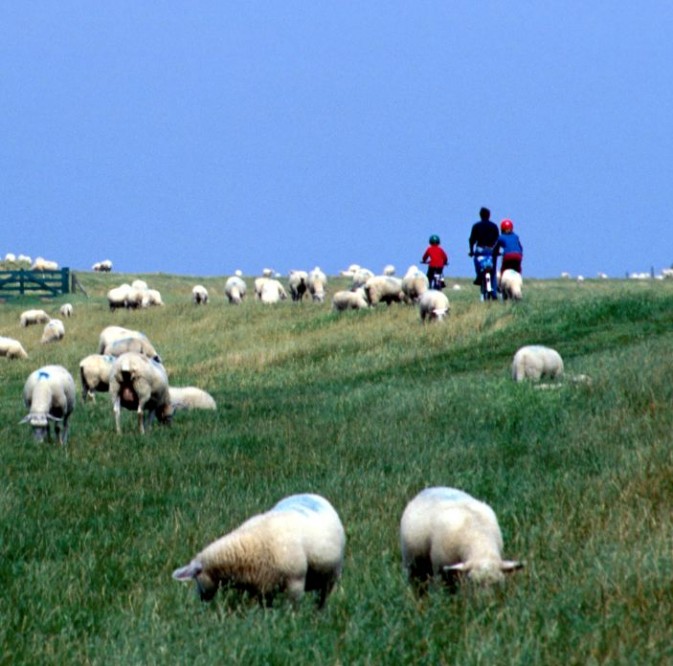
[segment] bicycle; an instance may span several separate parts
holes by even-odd
[[[480,297],[482,301],[493,300],[498,300],[497,292],[493,286],[495,282],[494,277],[494,264],[492,255],[476,255],[476,262],[478,269],[478,276],[477,281],[480,288]]]

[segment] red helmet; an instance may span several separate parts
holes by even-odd
[[[502,234],[503,233],[509,233],[513,231],[514,225],[513,227],[513,222],[509,219],[504,219],[503,221],[502,219],[500,226]]]

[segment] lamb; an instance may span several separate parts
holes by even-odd
[[[27,359],[28,355],[22,345],[18,340],[8,337],[0,336],[0,356],[3,356],[9,359]]]
[[[139,432],[145,434],[145,426],[149,427],[154,415],[162,423],[170,423],[173,414],[166,371],[160,363],[141,354],[131,351],[123,354],[115,359],[112,366],[109,389],[112,402],[117,433],[121,434],[121,407],[137,411]]]
[[[36,309],[32,309],[23,312],[20,316],[20,324],[22,327],[26,327],[30,325],[47,323],[50,319],[50,317],[44,310]]]
[[[309,291],[314,302],[324,302],[325,296],[325,286],[327,282],[327,277],[320,268],[316,266],[308,275],[308,285]]]
[[[443,321],[445,317],[448,313],[450,308],[448,297],[441,291],[432,289],[424,292],[421,296],[419,302],[420,317],[423,322],[432,320]]]
[[[280,300],[287,300],[287,293],[281,283],[276,279],[268,278],[262,287],[260,299],[262,303],[269,304],[277,303]]]
[[[102,261],[94,263],[92,266],[92,270],[96,272],[110,272],[112,269],[112,264],[111,260],[107,259]]]
[[[75,397],[76,393],[74,381],[70,373],[61,365],[47,365],[36,370],[30,374],[24,386],[23,393],[23,402],[30,412],[19,423],[29,423],[32,427],[35,440],[42,443],[46,437],[51,442],[50,421],[54,422],[55,433],[60,444],[66,445],[68,437],[68,422],[75,405]]]
[[[82,389],[82,399],[85,403],[89,398],[95,403],[95,392],[109,392],[110,375],[115,357],[111,355],[95,354],[91,354],[81,360],[79,366]]]
[[[562,358],[556,350],[542,345],[528,345],[521,348],[515,353],[511,367],[512,377],[517,383],[526,379],[537,381],[543,378],[556,379],[563,378],[564,366]]]
[[[368,302],[371,306],[375,306],[382,301],[388,305],[394,302],[402,302],[404,298],[404,294],[402,290],[402,283],[401,279],[389,276],[375,276],[368,279],[364,286],[365,294]]]
[[[289,274],[288,285],[293,302],[301,301],[308,290],[308,272],[301,270],[291,270]]]
[[[208,298],[209,296],[208,291],[205,286],[199,284],[192,287],[192,299],[193,303],[197,305],[202,304],[204,305],[208,303]]]
[[[502,272],[500,279],[500,289],[504,300],[510,299],[518,301],[522,299],[522,277],[520,273],[512,269],[507,269]]]
[[[225,283],[225,294],[227,297],[230,304],[240,304],[244,298],[247,292],[247,287],[245,281],[239,276],[235,275],[230,277],[229,277]],[[261,289],[260,291],[260,298],[261,296]]]
[[[409,302],[418,302],[422,294],[429,289],[429,282],[427,276],[417,266],[411,265],[402,279],[401,287],[404,293],[405,299]]]
[[[170,386],[169,389],[170,400],[174,411],[182,409],[200,409],[215,410],[217,407],[214,399],[208,392],[196,387],[176,387]]]
[[[447,487],[432,487],[422,491],[407,504],[402,516],[400,526],[400,538],[403,563],[411,582],[418,592],[424,591],[430,581],[439,576],[454,588],[457,575],[466,574],[469,581],[483,585],[504,581],[504,574],[523,567],[521,562],[502,559],[503,540],[496,516],[491,507],[460,490]]]
[[[50,319],[45,326],[43,332],[41,339],[41,344],[46,344],[62,340],[65,334],[65,330],[63,322],[59,319]]]
[[[220,585],[250,591],[260,602],[272,602],[275,593],[284,592],[296,606],[306,592],[315,591],[318,595],[318,606],[322,607],[341,574],[344,558],[345,532],[337,512],[324,497],[313,494],[300,494],[287,497],[276,504],[270,511],[254,516],[235,529],[206,547],[188,564],[174,571],[173,578],[180,581],[195,580],[198,592],[202,601],[211,601]]]
[[[333,294],[332,301],[332,307],[334,311],[341,311],[353,309],[365,309],[369,307],[369,305],[365,297],[363,288],[360,288],[353,291],[347,290],[340,290]]]
[[[63,303],[60,307],[59,311],[60,315],[66,318],[72,317],[73,313],[73,308],[72,304],[68,303]]]

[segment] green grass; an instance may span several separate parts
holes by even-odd
[[[1,359],[0,408],[0,663],[72,664],[284,664],[288,663],[363,664],[664,664],[673,661],[670,621],[673,616],[673,355],[673,283],[657,282],[528,280],[521,304],[478,303],[476,287],[461,279],[462,291],[447,291],[453,309],[444,325],[421,325],[415,308],[403,306],[334,314],[328,304],[227,305],[223,294],[224,278],[141,275],[164,296],[165,308],[109,313],[105,299],[107,289],[137,276],[83,273],[77,275],[87,292],[43,304],[34,298],[0,304],[0,334],[20,339],[31,357],[23,362]],[[289,493],[315,491],[329,498],[342,516],[348,539],[343,577],[321,613],[307,599],[296,612],[283,602],[267,610],[228,592],[202,605],[191,586],[175,583],[170,574],[208,543]],[[30,371],[46,363],[62,363],[76,376],[79,359],[95,351],[100,330],[113,322],[146,332],[163,357],[173,385],[199,385],[217,398],[218,412],[178,413],[171,428],[154,427],[144,438],[135,432],[133,414],[122,413],[123,436],[116,436],[110,400],[100,393],[96,405],[77,403],[67,448],[35,444],[22,419],[21,389]],[[506,557],[527,562],[504,586],[488,591],[464,589],[454,596],[437,587],[423,601],[415,598],[403,575],[398,540],[399,519],[408,500],[429,484],[460,487],[494,506],[504,533]],[[567,374],[588,374],[592,381],[544,391],[510,381],[509,366],[516,347],[529,343],[550,344],[564,356]],[[20,328],[20,311],[38,304],[54,314],[65,299],[75,304],[63,342],[41,346],[41,327]],[[197,281],[212,292],[209,306],[193,307],[189,294]],[[345,280],[331,279],[330,292],[345,286]]]

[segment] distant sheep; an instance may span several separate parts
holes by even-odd
[[[500,290],[504,300],[510,299],[518,301],[522,299],[522,285],[523,283],[521,274],[513,269],[506,269],[502,274],[500,278]]]
[[[318,267],[316,267],[308,273],[308,285],[309,291],[314,302],[324,302],[325,298],[325,286],[327,282],[327,278],[324,272]]]
[[[202,601],[211,601],[220,586],[232,587],[250,592],[261,602],[271,602],[276,593],[285,593],[296,605],[306,592],[315,591],[318,595],[318,606],[322,607],[341,574],[344,559],[345,532],[337,512],[325,498],[312,494],[299,494],[282,499],[269,511],[252,517],[236,529],[210,544],[187,565],[174,571],[173,578],[180,581],[194,580]]]
[[[59,269],[58,263],[54,261],[48,260],[41,257],[37,257],[34,261],[31,267],[31,270],[38,271],[55,270]]]
[[[369,307],[369,305],[364,294],[364,290],[360,288],[353,291],[347,290],[342,290],[335,292],[332,298],[332,309],[335,311],[341,311],[355,309],[365,309]]]
[[[296,302],[301,301],[308,290],[308,272],[301,270],[293,270],[289,272],[288,286],[292,300]]]
[[[142,293],[138,290],[131,287],[131,285],[125,283],[117,287],[109,289],[107,293],[107,298],[110,311],[123,308],[130,309],[134,309],[140,307],[142,300]]]
[[[50,317],[44,310],[32,309],[23,312],[20,316],[20,324],[22,327],[26,327],[30,325],[41,324],[47,323],[50,319]]]
[[[400,526],[400,538],[403,564],[411,582],[419,591],[433,579],[440,577],[455,585],[455,576],[463,574],[472,582],[484,585],[501,582],[506,574],[522,567],[522,563],[502,559],[503,539],[496,516],[491,507],[460,490],[446,487],[432,487],[424,490],[408,503],[402,515]]]
[[[450,311],[449,298],[442,292],[438,290],[428,290],[422,293],[419,302],[420,317],[423,322],[428,321],[442,321]]]
[[[208,303],[209,293],[205,286],[199,284],[192,287],[192,299],[193,303],[197,305],[202,304],[204,305]]]
[[[136,279],[132,281],[131,286],[132,288],[137,289],[141,291],[146,291],[150,288],[147,282],[141,279]]]
[[[404,294],[402,290],[402,283],[401,279],[389,276],[375,276],[368,279],[364,285],[365,295],[369,304],[373,307],[382,302],[388,305],[394,302],[402,302],[404,299]]]
[[[155,416],[162,423],[170,423],[173,411],[170,399],[167,374],[163,366],[158,362],[136,352],[126,352],[114,360],[110,377],[110,396],[113,403],[116,431],[121,434],[121,407],[137,412],[139,430],[142,435]]]
[[[68,422],[75,405],[76,390],[73,378],[65,368],[59,365],[48,365],[40,368],[30,374],[24,386],[23,393],[23,401],[29,412],[19,423],[28,423],[32,426],[34,438],[39,442],[51,439],[50,422],[54,423],[55,433],[60,444],[66,444],[68,437]]]
[[[85,403],[89,398],[95,403],[95,392],[108,392],[112,367],[115,357],[110,355],[96,354],[91,354],[82,359],[79,364],[80,378],[82,389],[82,399]]]
[[[391,276],[395,275],[396,269],[394,265],[389,264],[384,267],[383,271],[383,275],[390,276]]]
[[[418,302],[422,294],[429,289],[429,282],[426,274],[417,267],[413,265],[410,266],[402,279],[401,286],[406,301],[413,303]]]
[[[562,358],[557,351],[548,347],[540,345],[530,345],[522,347],[515,353],[511,368],[513,379],[518,382],[528,379],[529,380],[538,381],[543,378],[554,379],[559,379],[563,376],[564,366]]]
[[[102,261],[94,263],[92,266],[92,270],[96,272],[110,272],[112,269],[112,264],[111,260],[107,259]]]
[[[169,389],[170,400],[174,411],[185,409],[187,410],[196,409],[215,410],[217,407],[214,399],[208,392],[196,387],[176,387],[170,386]]]
[[[268,278],[266,282],[263,284],[260,299],[262,303],[269,304],[277,303],[280,300],[287,300],[287,293],[281,283],[276,279]]]
[[[28,355],[22,345],[18,340],[8,337],[0,336],[0,355],[9,359],[27,359]]]
[[[45,326],[43,332],[41,339],[41,344],[46,344],[56,342],[62,340],[65,335],[65,330],[63,322],[59,319],[50,319]]]
[[[73,308],[72,304],[68,303],[65,303],[60,306],[59,311],[60,315],[63,317],[68,318],[72,316],[73,314]]]
[[[352,278],[351,289],[356,289],[359,287],[363,287],[370,278],[374,277],[374,273],[370,270],[366,268],[358,267],[358,269],[352,273]]]
[[[247,292],[247,287],[245,281],[239,276],[236,275],[229,277],[225,283],[225,294],[229,302],[229,303],[238,305],[242,302]],[[261,298],[261,289],[259,298]]]

